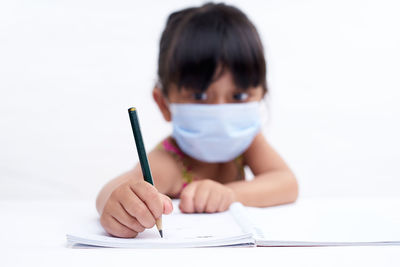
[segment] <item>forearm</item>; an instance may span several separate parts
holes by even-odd
[[[264,207],[272,206],[294,202],[297,198],[298,194],[298,187],[296,179],[291,171],[275,171],[262,174],[255,177],[250,181],[239,181],[226,184],[229,187],[235,192],[236,200],[247,206]]]

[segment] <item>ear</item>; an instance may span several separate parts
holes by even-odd
[[[170,120],[171,122],[171,113],[168,106],[166,99],[162,92],[160,88],[156,87],[155,87],[152,92],[153,98],[157,104],[165,120],[169,122]]]

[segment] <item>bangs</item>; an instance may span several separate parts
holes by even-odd
[[[217,80],[224,71],[231,71],[235,86],[242,90],[262,85],[266,93],[266,67],[263,49],[259,36],[254,26],[242,12],[235,8],[221,4],[217,5],[209,4],[197,9],[186,10],[186,16],[180,16],[180,24],[175,19],[175,33],[170,40],[170,48],[164,59],[164,66],[159,65],[159,73],[162,83],[167,86],[171,84],[175,84],[179,89],[183,88],[196,91],[205,91],[213,81]],[[179,12],[174,15],[179,17]]]

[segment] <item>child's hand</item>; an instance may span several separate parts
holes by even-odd
[[[163,214],[170,214],[173,208],[171,200],[166,196],[158,192],[156,188],[150,184],[144,181],[129,181],[120,185],[112,192],[105,205],[100,218],[100,222],[104,229],[111,235],[119,237],[136,237],[139,232],[143,232],[147,228],[152,228],[155,224],[156,220]]]
[[[197,212],[200,213],[205,212],[209,213],[218,212],[224,211],[228,209],[231,203],[235,201],[235,195],[233,190],[228,187],[216,182],[208,179],[206,180],[194,181],[187,185],[182,191],[180,197],[180,203],[179,207],[182,212],[189,213]]]

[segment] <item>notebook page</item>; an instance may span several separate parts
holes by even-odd
[[[258,238],[257,245],[287,245],[291,246],[304,245],[347,245],[400,244],[400,214],[397,207],[400,203],[375,200],[318,199],[319,200],[303,199],[294,204],[262,209],[249,208],[248,211],[252,218],[262,230],[264,234],[264,238]]]
[[[163,216],[163,230],[164,238],[160,238],[158,231],[155,227],[148,229],[141,233],[135,238],[130,239],[124,238],[116,238],[109,235],[102,229],[98,219],[92,219],[82,223],[84,226],[68,235],[67,238],[70,243],[77,243],[96,246],[117,247],[183,247],[214,246],[248,244],[253,242],[251,233],[245,232],[235,219],[230,211],[220,213],[206,214],[184,214],[179,211],[178,202],[174,200],[174,210],[172,214]]]

